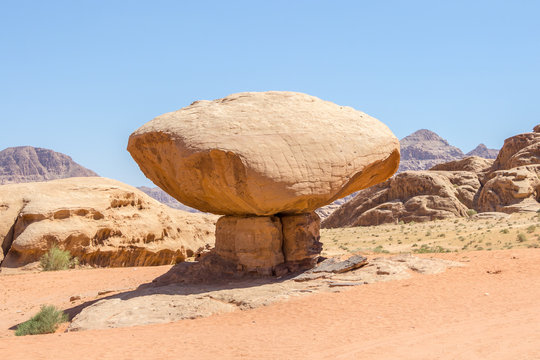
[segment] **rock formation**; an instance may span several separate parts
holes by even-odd
[[[507,139],[501,149],[497,158],[485,178],[485,183],[478,196],[476,207],[480,212],[489,211],[496,211],[509,213],[523,211],[535,211],[540,210],[540,177],[540,139],[539,126],[535,126],[534,132],[521,134]]]
[[[50,150],[41,148],[36,148],[29,146],[7,148],[0,152],[0,184],[44,181],[63,178],[74,177],[98,176],[92,171],[87,169],[76,163],[67,155]]]
[[[463,158],[464,154],[459,148],[452,146],[444,139],[435,133],[429,130],[421,129],[400,140],[401,152],[401,160],[398,172],[410,170],[426,170],[438,164]]]
[[[466,154],[466,156],[476,156],[487,159],[494,159],[497,157],[499,150],[493,149],[488,149],[487,146],[482,143],[477,146],[477,147]]]
[[[463,171],[407,171],[398,174],[392,178],[383,183],[361,191],[351,200],[338,209],[322,222],[322,226],[326,228],[378,225],[386,223],[409,222],[413,221],[418,222],[466,215],[468,208],[472,206],[474,196],[480,187],[480,181],[475,173]]]
[[[340,207],[322,222],[322,227],[332,228],[337,227],[375,225],[400,221],[426,221],[458,216],[467,216],[469,208],[479,212],[499,212],[508,213],[540,210],[540,135],[537,131],[540,127],[535,127],[535,132],[517,135],[506,140],[495,161],[474,156],[433,166],[429,171],[409,171],[398,174],[384,183],[362,190],[351,200]]]
[[[2,246],[0,258],[3,267],[18,267],[37,260],[54,244],[68,250],[84,264],[100,266],[133,266],[169,264],[181,261],[202,251],[213,242],[215,216],[189,213],[169,208],[144,194],[135,188],[114,180],[96,177],[85,177],[56,180],[46,182],[0,185],[0,242]]]
[[[262,93],[240,93],[212,101],[198,101],[183,109],[162,115],[144,125],[130,136],[128,150],[146,176],[180,202],[200,210],[225,216],[218,221],[216,231],[216,254],[249,271],[268,273],[289,258],[297,262],[313,263],[320,248],[318,244],[319,219],[314,210],[335,200],[385,180],[395,172],[399,163],[399,142],[385,125],[364,113],[304,94],[274,91]]]
[[[458,160],[451,161],[446,163],[440,164],[434,166],[429,170],[448,171],[467,171],[477,173],[482,173],[486,172],[491,169],[494,162],[493,160],[488,159],[476,156],[470,156],[465,158]]]

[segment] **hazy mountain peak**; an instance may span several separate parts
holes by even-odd
[[[420,129],[400,140],[401,150],[401,159],[399,171],[412,170],[426,170],[438,164],[462,158],[464,155],[460,149],[451,145],[443,138],[434,132],[426,129]]]
[[[488,149],[486,145],[482,143],[477,146],[477,147],[466,154],[468,156],[477,156],[489,159],[495,159],[497,156],[499,151],[495,149]]]

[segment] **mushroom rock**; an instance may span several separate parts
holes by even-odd
[[[216,251],[221,256],[250,269],[270,269],[282,260],[276,251],[287,259],[312,259],[314,251],[320,252],[318,241],[318,219],[313,211],[340,198],[383,181],[395,173],[399,165],[399,141],[385,125],[376,119],[350,107],[342,106],[301,93],[272,91],[259,93],[249,92],[235,94],[214,101],[197,101],[182,109],[159,116],[138,129],[129,137],[128,150],[146,176],[169,194],[184,204],[202,211],[226,216],[218,222],[216,230]],[[279,230],[283,233],[281,237],[276,235]],[[251,227],[262,227],[258,231]]]

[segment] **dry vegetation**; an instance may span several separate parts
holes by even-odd
[[[462,251],[491,250],[523,248],[540,248],[540,216],[536,214],[528,214],[514,214],[506,219],[470,219],[460,218],[422,223],[394,224],[389,224],[377,226],[328,229],[321,229],[321,240],[324,244],[323,251],[323,256],[331,256],[340,254],[357,252],[366,253],[437,253]]]

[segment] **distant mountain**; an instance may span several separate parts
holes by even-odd
[[[172,208],[182,210],[193,213],[200,213],[200,211],[187,206],[179,202],[160,188],[156,187],[152,188],[143,186],[137,188],[151,197],[164,204]]]
[[[438,164],[462,158],[466,155],[458,148],[451,145],[444,139],[435,133],[429,130],[421,129],[400,140],[401,150],[401,159],[398,171],[415,170],[426,170]]]
[[[466,154],[466,156],[476,156],[488,159],[496,159],[499,152],[499,150],[493,149],[489,149],[482,143],[481,143],[474,149]]]
[[[77,177],[99,176],[94,172],[85,168],[72,160],[72,158],[64,154],[56,152],[52,150],[27,146],[13,147],[0,151],[0,184],[46,181],[63,178]]]

